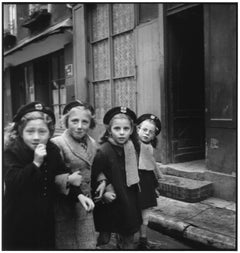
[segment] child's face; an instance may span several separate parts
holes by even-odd
[[[88,132],[90,128],[91,118],[90,113],[88,110],[80,109],[75,109],[71,111],[71,112],[68,119],[68,128],[70,132],[74,139],[79,140],[81,140]]]
[[[115,141],[118,144],[122,145],[126,143],[129,140],[130,136],[131,135],[133,130],[132,129],[131,124],[129,120],[124,118],[119,118],[121,119],[114,119],[111,126],[110,130],[112,137]]]
[[[50,132],[48,127],[44,120],[40,119],[33,119],[35,120],[31,120],[28,122],[23,130],[22,137],[26,145],[32,149],[34,151],[37,146],[37,145],[41,143],[46,145],[50,137]]]
[[[148,143],[152,141],[155,137],[155,133],[156,129],[155,124],[147,120],[143,121],[137,129],[138,133],[138,135],[141,141],[145,143]]]

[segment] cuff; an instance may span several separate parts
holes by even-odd
[[[69,194],[69,190],[68,179],[69,173],[64,173],[66,174],[62,174],[55,176],[55,182],[58,192],[63,193],[61,194],[67,195]]]

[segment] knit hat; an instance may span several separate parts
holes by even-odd
[[[151,120],[155,123],[156,127],[156,136],[160,133],[161,129],[161,124],[160,119],[156,116],[152,114],[144,114],[140,116],[137,120],[137,125],[138,125],[142,122],[146,120]]]
[[[109,110],[105,115],[103,119],[103,123],[106,125],[108,125],[111,120],[116,114],[120,114],[120,113],[128,115],[133,121],[135,124],[136,122],[136,118],[137,118],[135,113],[133,111],[126,107],[120,106],[116,107],[115,107]]]
[[[22,106],[19,108],[16,114],[13,118],[13,122],[17,123],[18,122],[20,121],[22,117],[28,113],[36,111],[42,112],[48,115],[52,118],[54,125],[55,123],[55,117],[53,112],[50,108],[45,106],[40,102],[36,101],[37,102],[32,102]]]
[[[95,111],[93,107],[90,105],[84,102],[79,101],[81,100],[76,100],[74,101],[69,102],[69,103],[64,107],[63,114],[67,114],[72,108],[80,106],[84,106],[87,109],[89,109],[92,115],[95,115]]]

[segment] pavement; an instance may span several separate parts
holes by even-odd
[[[161,196],[158,199],[158,206],[149,211],[149,225],[160,232],[170,234],[192,242],[197,244],[195,245],[203,245],[207,249],[237,250],[236,229],[237,231],[236,214],[236,203],[223,200],[212,197],[197,203],[189,203],[165,197]]]

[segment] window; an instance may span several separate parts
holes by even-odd
[[[114,106],[126,106],[136,111],[136,82],[134,37],[133,30],[135,26],[134,9],[134,4],[92,4],[90,7],[88,19],[89,25],[90,49],[90,54],[89,54],[91,65],[90,70],[91,74],[90,78],[93,86],[93,97],[97,121],[101,122],[103,117],[107,110]]]
[[[29,4],[29,15],[33,14],[34,12],[39,11],[45,9],[49,12],[51,12],[51,4]]]
[[[146,3],[148,4],[139,4],[139,23],[144,23],[152,20],[158,17],[158,4],[150,4]]]
[[[64,60],[64,56],[63,51],[57,53],[52,55],[51,60],[51,86],[52,94],[53,108],[56,118],[56,127],[61,127],[59,120],[60,116],[62,115],[63,109],[66,104],[66,90],[65,79]]]
[[[15,35],[16,37],[17,33],[17,23],[16,8],[16,4],[4,4],[4,30],[10,32],[10,34]]]

